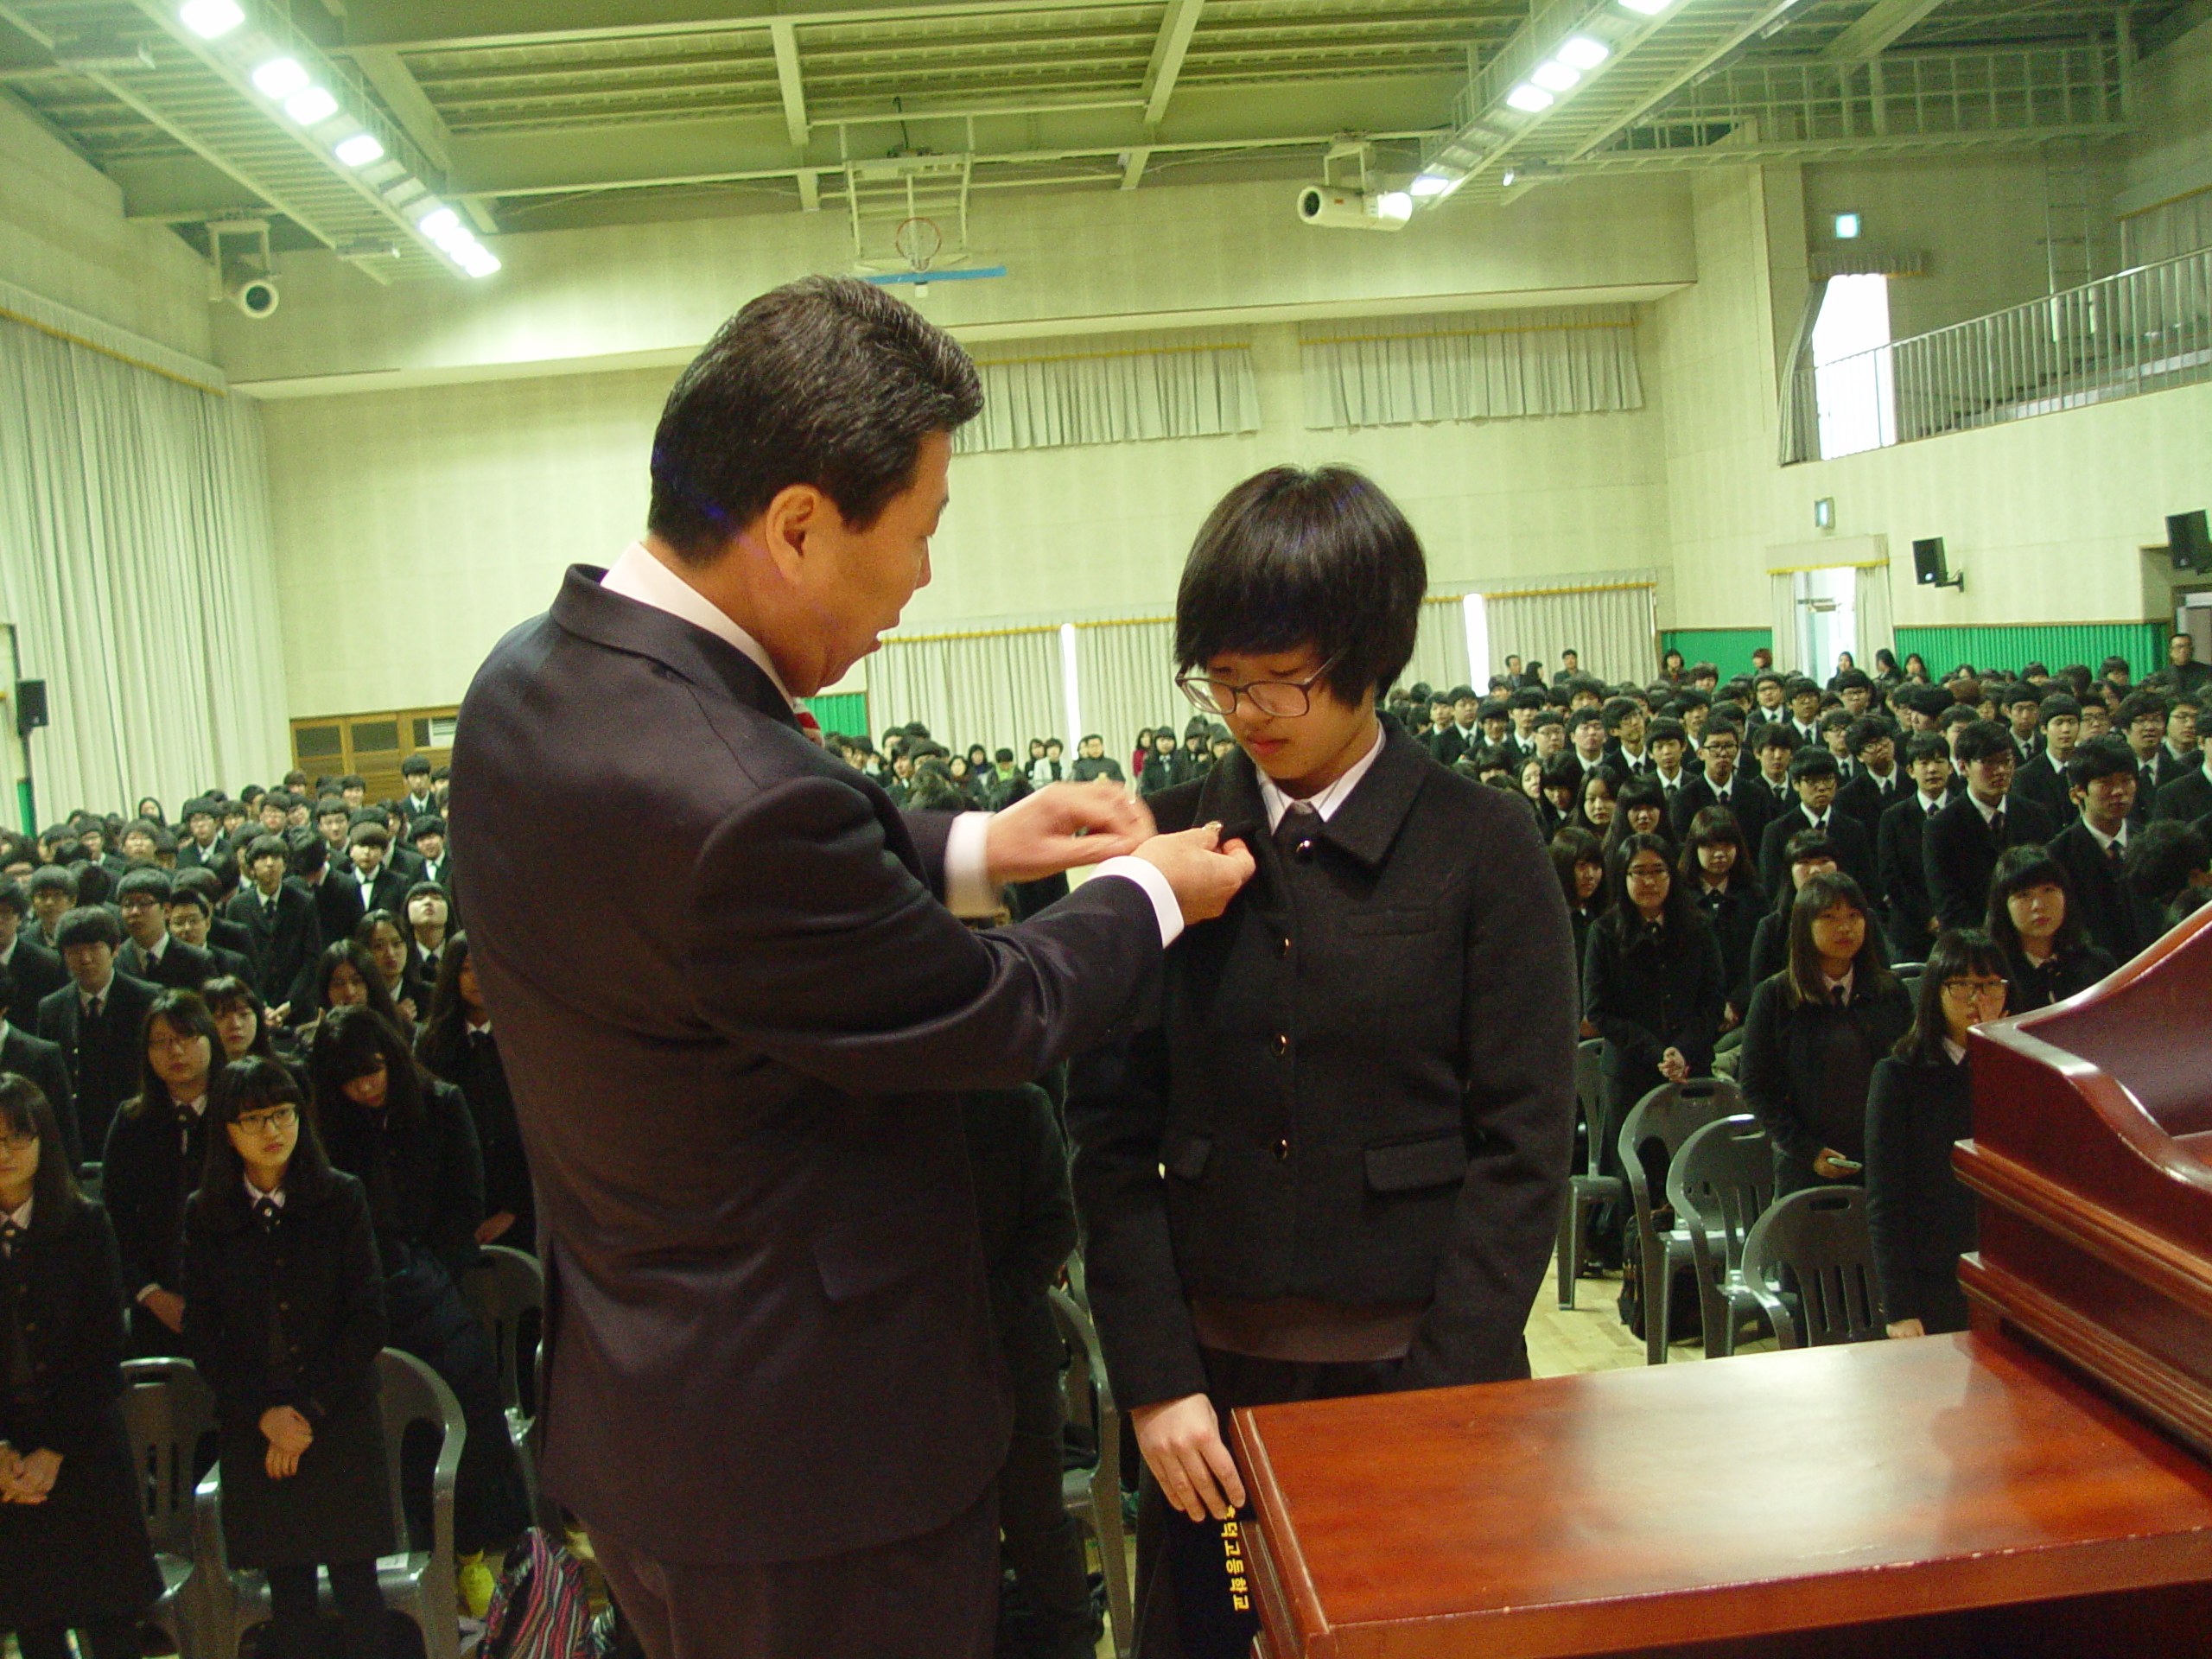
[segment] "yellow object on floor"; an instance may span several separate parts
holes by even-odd
[[[481,1551],[460,1555],[457,1559],[457,1581],[461,1611],[469,1618],[480,1620],[485,1617],[495,1589],[494,1575],[484,1562]]]

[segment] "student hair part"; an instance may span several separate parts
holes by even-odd
[[[1964,724],[1952,741],[1952,749],[1956,760],[1962,765],[2000,756],[2011,757],[2017,754],[2010,732],[1999,722],[1977,717]]]

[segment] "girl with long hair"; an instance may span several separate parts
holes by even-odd
[[[1766,901],[1757,880],[1755,859],[1738,818],[1726,806],[1702,808],[1692,820],[1678,862],[1676,879],[1690,894],[1713,933],[1722,960],[1726,994],[1721,1026],[1723,1033],[1740,1026],[1750,1005],[1751,953]]]
[[[2025,844],[2006,849],[2000,855],[1990,881],[1986,931],[2005,957],[2013,1013],[2025,1013],[2070,997],[2113,971],[2117,963],[2109,951],[2090,943],[2075,905],[2071,878],[2064,866],[2042,846]]]
[[[433,1074],[461,1090],[476,1128],[485,1172],[485,1217],[475,1230],[478,1243],[498,1243],[535,1254],[536,1247],[534,1192],[517,1122],[514,1102],[470,956],[466,931],[451,935],[442,952],[443,964],[427,1021],[416,1046],[416,1057]]]
[[[207,1136],[207,1108],[211,1077],[223,1053],[221,1037],[203,1001],[193,992],[172,988],[157,994],[142,1022],[138,1091],[120,1107],[111,1124],[103,1161],[103,1198],[114,1225],[132,1317],[135,1351],[143,1357],[179,1354],[184,1304],[180,1286],[178,1251],[185,1201],[199,1180]]]

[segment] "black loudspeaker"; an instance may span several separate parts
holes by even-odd
[[[1916,582],[1922,585],[1942,585],[1947,575],[1943,538],[1939,537],[1916,540],[1912,543]]]
[[[2208,512],[2202,509],[2166,517],[2169,558],[2176,570],[2196,572],[2212,569],[2212,532],[2208,531]]]
[[[46,727],[49,721],[46,683],[42,679],[16,682],[16,692],[18,736],[26,735],[35,728]]]

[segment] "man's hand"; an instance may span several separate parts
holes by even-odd
[[[10,1485],[10,1501],[25,1503],[36,1503],[45,1502],[54,1484],[62,1462],[60,1454],[50,1449],[39,1449],[21,1457]]]
[[[1150,810],[1109,781],[1085,784],[1054,783],[993,815],[988,826],[986,861],[990,879],[996,883],[1031,881],[1133,852],[1155,833]]]
[[[1660,1072],[1670,1084],[1681,1084],[1688,1079],[1689,1071],[1686,1058],[1677,1047],[1669,1046],[1665,1051],[1659,1066]]]
[[[1219,1436],[1217,1418],[1207,1396],[1202,1393],[1130,1410],[1139,1449],[1170,1503],[1196,1522],[1226,1519],[1245,1502],[1245,1492],[1230,1454]]]
[[[1186,925],[1218,917],[1255,871],[1254,858],[1241,841],[1219,842],[1219,824],[1209,824],[1178,834],[1156,836],[1137,849],[1135,855],[1153,864],[1166,877],[1175,893]]]
[[[1926,1336],[1923,1320],[1916,1317],[1890,1322],[1885,1326],[1887,1337],[1895,1339],[1916,1338]]]
[[[148,1311],[171,1332],[181,1333],[184,1304],[182,1297],[176,1293],[158,1287],[142,1300]]]

